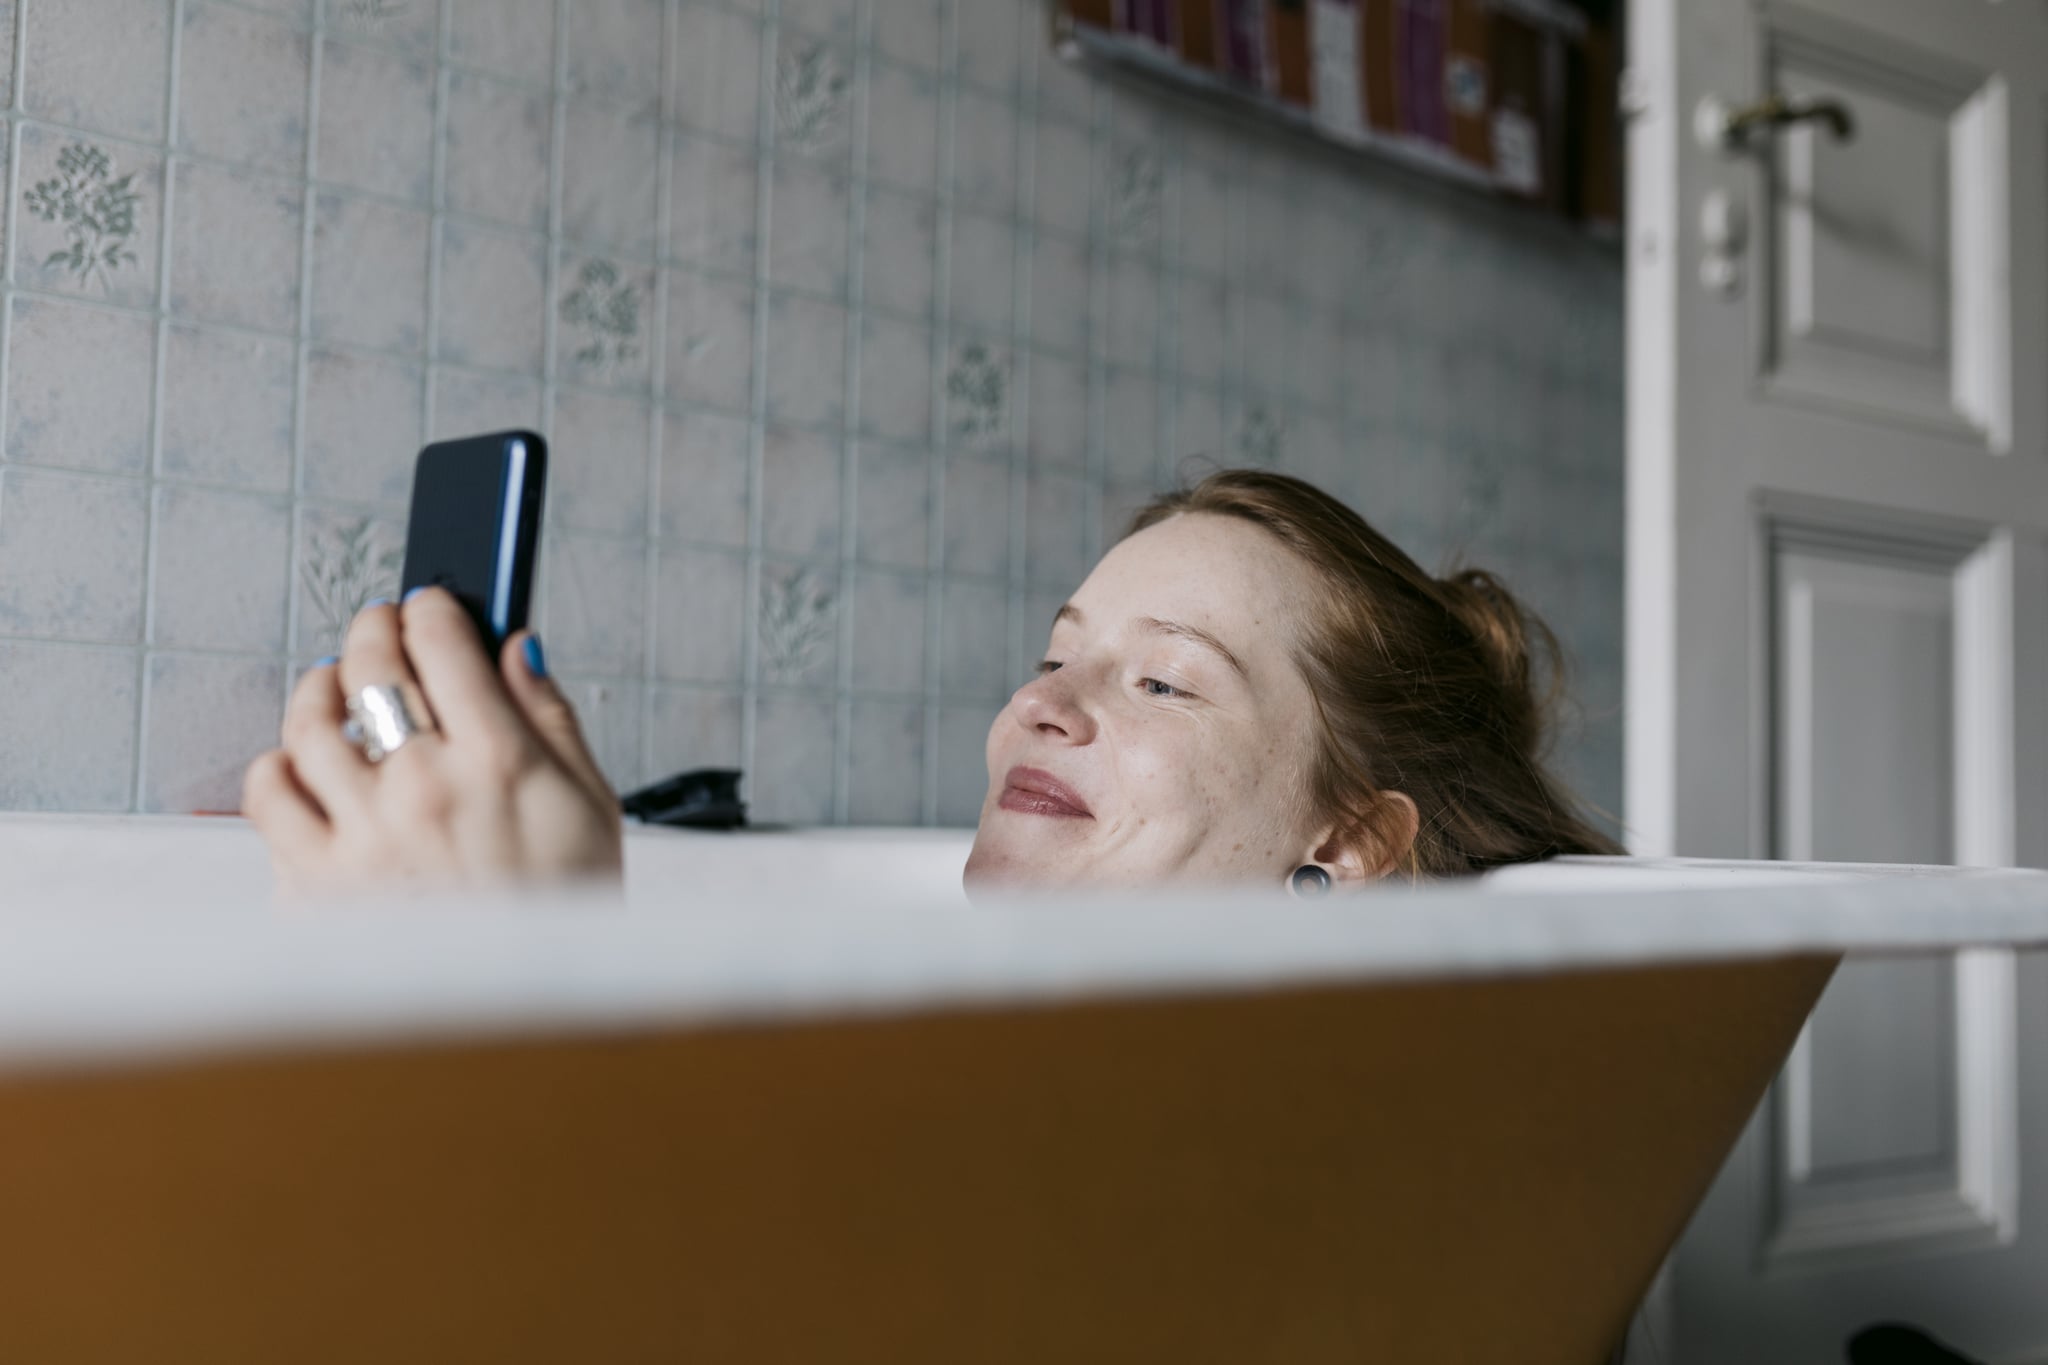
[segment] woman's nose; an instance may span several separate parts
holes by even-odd
[[[1045,738],[1063,739],[1069,743],[1084,744],[1092,740],[1095,733],[1094,719],[1082,696],[1077,670],[1062,668],[1041,675],[1019,689],[1014,698],[1016,712],[1020,725]]]

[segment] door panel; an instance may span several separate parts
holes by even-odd
[[[1998,418],[1977,377],[1994,349],[1986,335],[2000,320],[1983,302],[1992,296],[2004,254],[1985,243],[1982,213],[1961,211],[1978,204],[1996,122],[1982,116],[1995,94],[1985,73],[1787,11],[1773,15],[1763,34],[1770,87],[1799,101],[1834,101],[1853,112],[1854,133],[1840,142],[1818,124],[1792,127],[1759,153],[1770,164],[1766,201],[1764,334],[1760,348],[1768,390],[1782,397],[1820,401],[1849,412],[1869,407],[1875,420],[1906,419],[1982,445]]]
[[[1957,859],[1958,679],[1972,679],[1985,650],[1964,619],[1979,590],[1970,541],[1941,531],[1859,528],[1845,509],[1772,524],[1774,856],[1803,860],[1949,863]],[[1769,1101],[1769,1211],[1762,1228],[1764,1266],[1777,1271],[1996,1241],[2009,1230],[2010,1189],[1965,1161],[1965,1152],[2010,1146],[2010,1071],[1971,1071],[1968,1054],[2011,1048],[2010,1027],[1996,1005],[2009,999],[2010,962],[2002,954],[1873,959],[1845,964],[1806,1029]]]
[[[1628,819],[1634,852],[2048,866],[2048,526],[2048,121],[2048,4],[1955,0],[1631,0],[1629,275]],[[2048,1044],[2048,972],[2002,954],[1874,959],[1845,965],[1679,1249],[1653,1336],[1679,1365],[1837,1360],[1853,1330],[1883,1319],[1914,1320],[1995,1363],[2048,1358]],[[1768,95],[1845,104],[1852,138],[1803,122],[1729,148],[1704,126],[1713,110],[1743,109]]]

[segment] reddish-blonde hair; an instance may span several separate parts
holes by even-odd
[[[1135,515],[1130,534],[1183,514],[1233,517],[1265,529],[1308,564],[1322,583],[1297,660],[1314,696],[1322,742],[1308,795],[1319,816],[1382,845],[1398,837],[1389,792],[1405,793],[1416,805],[1420,827],[1403,863],[1412,876],[1459,874],[1562,854],[1621,852],[1545,767],[1551,712],[1562,695],[1563,659],[1555,635],[1492,574],[1470,567],[1436,579],[1343,503],[1300,479],[1258,469],[1217,471],[1188,488],[1161,496]]]

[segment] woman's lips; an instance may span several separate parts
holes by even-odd
[[[1021,766],[1012,768],[1005,777],[1005,786],[998,803],[1002,809],[1023,813],[1065,818],[1092,819],[1092,812],[1072,789],[1044,771]]]

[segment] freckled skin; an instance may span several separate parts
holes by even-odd
[[[1317,742],[1311,693],[1294,659],[1303,623],[1297,608],[1316,588],[1311,570],[1264,530],[1235,519],[1192,513],[1147,529],[1114,547],[1070,599],[1082,619],[1056,623],[1045,658],[1060,665],[1020,687],[992,725],[986,748],[991,783],[965,876],[969,887],[1234,883],[1279,886],[1299,864],[1323,856],[1330,829],[1309,809],[1306,794]],[[1081,795],[1094,819],[1062,819],[1001,807],[1008,771],[1019,765],[1046,771]],[[1246,667],[1243,676],[1204,645],[1147,627],[1147,619],[1184,623],[1216,636]],[[1160,685],[1188,695],[1158,695]]]

